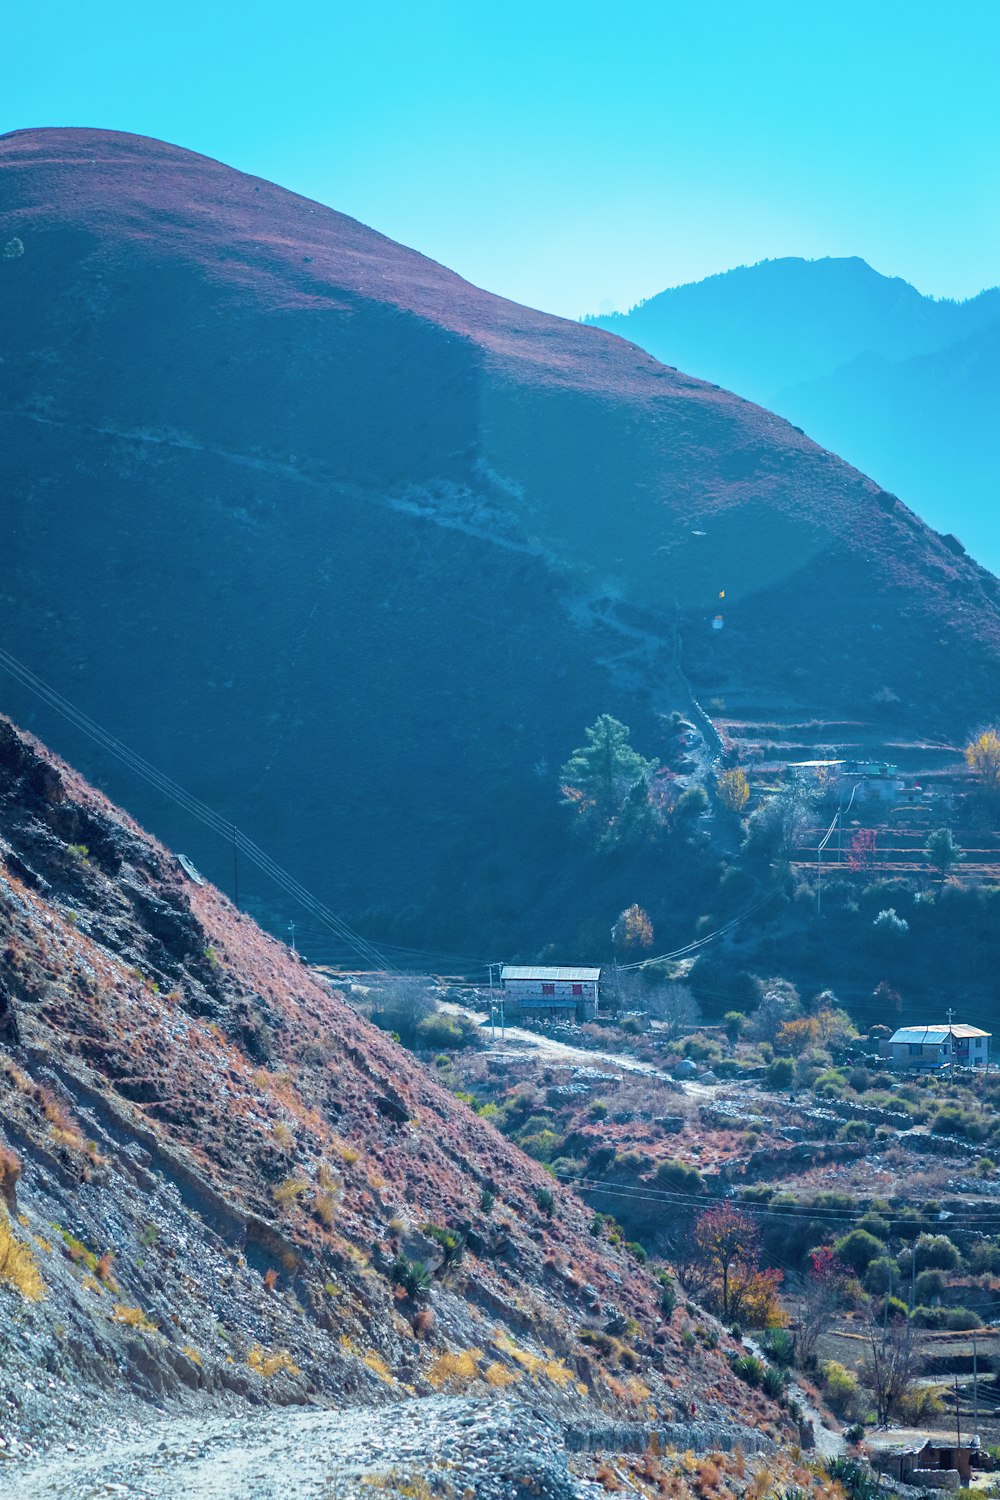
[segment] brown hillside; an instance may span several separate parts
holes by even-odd
[[[892,690],[899,727],[958,736],[998,697],[1000,630],[994,580],[869,481],[768,412],[660,364],[624,340],[502,301],[343,215],[181,149],[137,137],[87,130],[33,130],[1,139],[0,440],[8,531],[0,580],[0,629],[9,648],[264,845],[339,908],[385,933],[388,909],[403,941],[422,946],[420,931],[482,957],[544,945],[571,898],[560,884],[571,856],[556,821],[556,769],[599,711],[618,712],[650,755],[659,751],[656,711],[685,705],[676,654],[703,701],[745,695],[801,720],[864,717],[880,689]],[[15,689],[1,700],[134,805],[145,820],[221,874],[223,856]]]
[[[565,1414],[599,1409],[629,1418],[689,1421],[692,1398],[704,1422],[746,1421],[775,1432],[776,1410],[733,1378],[721,1350],[682,1347],[685,1314],[660,1317],[656,1282],[629,1256],[590,1237],[585,1207],[428,1076],[418,1062],[352,1012],[326,984],[209,886],[192,883],[169,853],[34,741],[2,720],[0,732],[0,1181],[10,1212],[0,1206],[0,1235],[27,1246],[43,1285],[42,1301],[24,1301],[4,1260],[0,1275],[7,1386],[21,1389],[20,1417],[35,1431],[48,1410],[87,1425],[102,1394],[162,1399],[198,1393],[291,1401],[330,1396],[389,1402],[407,1393],[504,1390]],[[435,1269],[429,1288],[407,1288],[403,1257]],[[458,1235],[465,1250],[449,1266],[429,1226]],[[43,1367],[59,1378],[29,1397],[21,1383]],[[89,1398],[63,1411],[66,1388]]]

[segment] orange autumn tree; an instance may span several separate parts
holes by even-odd
[[[694,1229],[694,1248],[691,1265],[692,1278],[713,1310],[725,1321],[743,1322],[752,1327],[781,1326],[788,1321],[778,1301],[778,1289],[783,1278],[779,1270],[760,1268],[762,1250],[758,1228],[751,1216],[738,1210],[732,1203],[724,1202],[700,1214]]]
[[[623,950],[651,947],[653,940],[653,925],[646,911],[636,903],[621,912],[612,929],[612,938],[616,947]]]

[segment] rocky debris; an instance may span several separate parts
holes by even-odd
[[[249,1418],[185,1419],[140,1426],[134,1422],[87,1449],[70,1443],[0,1473],[0,1497],[16,1500],[72,1500],[101,1495],[153,1500],[231,1500],[321,1500],[423,1495],[498,1500],[594,1500],[606,1494],[599,1485],[571,1471],[568,1447],[559,1428],[542,1413],[523,1404],[433,1396],[399,1405],[375,1421],[366,1409],[275,1411]]]

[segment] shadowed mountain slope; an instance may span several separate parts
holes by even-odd
[[[701,696],[742,691],[808,718],[857,717],[885,685],[898,697],[900,717],[928,732],[962,733],[1000,689],[1000,622],[992,579],[880,489],[770,413],[660,364],[620,338],[502,301],[342,215],[172,145],[94,130],[36,130],[0,139],[3,257],[0,261],[0,431],[6,531],[0,574],[0,631],[8,648],[263,845],[345,913],[405,912],[402,942],[432,930],[439,944],[476,931],[483,955],[543,945],[574,900],[577,854],[557,807],[556,771],[588,722],[607,709],[629,722],[644,754],[660,752],[659,710],[687,706],[678,660]],[[49,736],[170,840],[223,877],[227,854],[6,683],[1,701]],[[725,589],[725,629],[710,628]]]

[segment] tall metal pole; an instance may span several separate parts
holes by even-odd
[[[978,1432],[979,1424],[978,1391],[978,1369],[976,1333],[974,1329],[972,1334],[973,1350],[973,1418],[975,1431]]]
[[[496,1021],[494,990],[493,975],[493,965],[491,962],[488,967],[489,977],[491,1038],[494,1044],[496,1039],[496,1030],[495,1019]]]
[[[236,824],[232,824],[232,831],[233,878],[234,886],[234,904],[238,910],[239,908],[238,859],[237,836]]]

